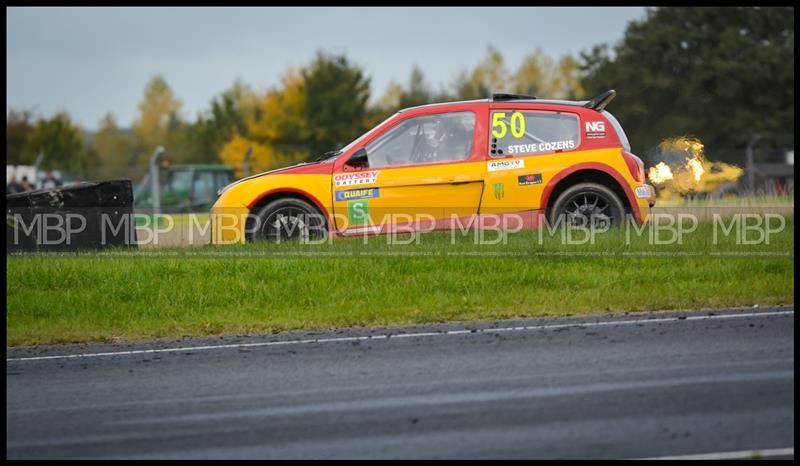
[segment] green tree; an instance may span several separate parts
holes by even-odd
[[[23,160],[23,149],[27,141],[29,136],[34,129],[33,118],[32,113],[27,110],[20,111],[12,109],[7,113],[7,143],[6,160],[7,164],[17,165],[22,164],[31,164],[35,160]]]
[[[89,173],[89,167],[95,163],[90,152],[84,147],[82,130],[73,124],[68,114],[61,112],[48,119],[40,119],[30,134],[22,152],[22,159],[31,164],[41,152],[44,156],[40,167],[45,170],[58,170],[67,172],[73,175],[84,177]]]
[[[338,149],[362,134],[365,130],[366,105],[370,95],[370,82],[360,67],[350,63],[344,55],[329,55],[319,51],[314,61],[301,72],[304,81],[305,95],[304,117],[309,133],[308,148],[310,157],[316,157],[327,151]]]
[[[722,160],[740,162],[741,152],[754,134],[759,133],[777,145],[793,145],[794,119],[794,7],[665,7],[647,10],[646,18],[629,24],[623,40],[611,51],[608,47],[598,46],[582,54],[582,69],[587,74],[583,82],[589,96],[611,88],[618,90],[619,95],[610,109],[624,126],[635,151],[644,153],[665,138],[685,135],[697,137],[704,142],[708,155]]]
[[[209,111],[198,115],[197,121],[187,129],[189,146],[187,150],[196,162],[213,163],[220,161],[220,154],[226,143],[238,135],[245,138],[249,136],[248,120],[258,120],[261,116],[261,109],[259,105],[257,94],[248,86],[241,81],[237,80],[232,87],[213,99]]]

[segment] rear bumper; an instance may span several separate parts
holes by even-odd
[[[656,195],[655,188],[648,184],[641,184],[635,188],[635,195],[637,199],[641,199],[647,201],[649,207],[654,207],[656,200]]]

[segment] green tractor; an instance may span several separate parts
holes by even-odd
[[[158,177],[161,187],[160,197],[162,213],[191,213],[208,212],[216,200],[219,189],[235,181],[234,168],[226,165],[198,164],[161,166]],[[137,211],[150,211],[153,207],[151,181],[148,173],[137,187],[134,193],[134,206]]]

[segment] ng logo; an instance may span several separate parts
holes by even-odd
[[[585,123],[586,132],[604,132],[605,130],[605,126],[603,121],[589,121]]]

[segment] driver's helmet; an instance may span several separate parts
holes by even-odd
[[[461,119],[450,116],[439,119],[434,138],[434,146],[437,147],[437,158],[441,160],[448,160],[462,157],[466,145],[469,141],[470,135],[462,123]]]

